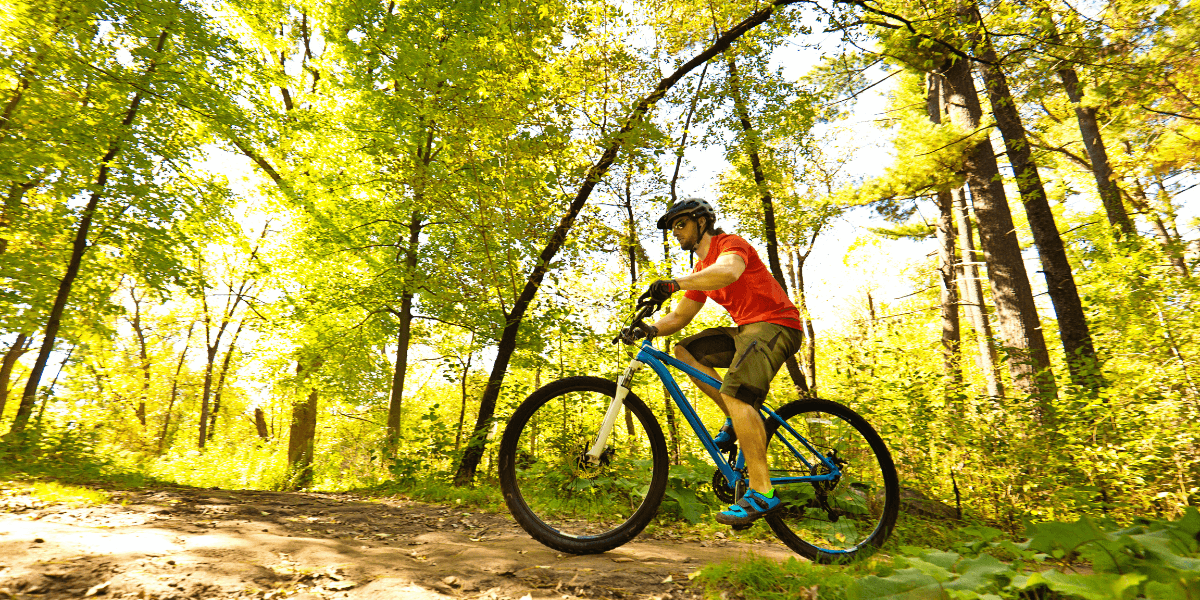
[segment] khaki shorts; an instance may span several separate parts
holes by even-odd
[[[768,322],[761,322],[734,327],[710,328],[678,342],[700,363],[713,368],[727,368],[720,392],[758,408],[767,395],[771,382],[785,361],[796,353],[802,340],[800,330]]]

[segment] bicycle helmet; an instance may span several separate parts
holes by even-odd
[[[657,222],[657,228],[661,230],[669,229],[673,220],[677,217],[683,215],[688,215],[694,218],[705,217],[709,219],[709,229],[716,217],[715,209],[708,201],[702,198],[693,197],[677,201],[671,205],[663,216]]]

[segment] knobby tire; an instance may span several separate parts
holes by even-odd
[[[668,451],[664,436],[653,412],[632,391],[624,398],[624,406],[633,416],[619,415],[603,463],[598,467],[577,462],[598,432],[600,418],[617,389],[616,383],[602,378],[581,376],[557,380],[533,392],[516,410],[505,428],[498,454],[501,489],[510,512],[525,531],[547,547],[573,554],[599,553],[621,546],[638,535],[656,514],[668,484]]]
[[[825,564],[849,562],[873,553],[887,540],[895,524],[900,506],[898,477],[889,451],[881,438],[868,422],[852,410],[838,403],[819,399],[802,399],[785,405],[775,412],[821,451],[841,447],[839,454],[848,461],[841,478],[822,493],[817,483],[799,483],[776,486],[777,493],[792,502],[789,508],[764,518],[778,538],[794,551],[816,562]],[[786,467],[787,461],[781,440],[785,439],[803,450],[788,432],[772,419],[767,422],[767,445],[774,477],[779,469]],[[846,539],[839,539],[834,532],[842,519],[850,519],[840,524]],[[812,494],[824,496],[823,503]]]

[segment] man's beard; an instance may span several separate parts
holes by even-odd
[[[697,235],[697,237],[691,237],[685,238],[680,240],[680,245],[681,249],[688,251],[694,250],[697,245],[699,240]]]

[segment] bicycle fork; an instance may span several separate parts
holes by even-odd
[[[625,396],[629,393],[633,375],[642,368],[645,364],[635,358],[618,379],[616,392],[603,420],[596,438],[591,447],[584,455],[584,460],[590,465],[596,465],[600,464],[600,458],[606,447],[608,438],[614,427],[622,407]]]

